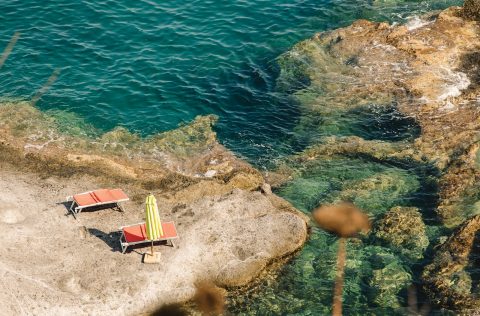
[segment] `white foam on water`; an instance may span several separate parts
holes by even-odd
[[[32,134],[28,136],[28,140],[34,142],[47,138],[48,140],[40,144],[31,143],[27,143],[24,145],[24,149],[27,149],[32,148],[37,150],[41,150],[50,144],[56,142],[60,142],[64,139],[61,137],[57,137],[52,130],[48,130],[45,132],[37,132],[36,134]]]
[[[440,110],[448,112],[450,112],[457,109],[457,108],[452,102],[448,101],[446,101],[443,107],[440,108]]]
[[[458,97],[462,93],[461,91],[467,89],[471,82],[468,77],[465,73],[461,72],[456,72],[445,68],[445,73],[443,76],[446,81],[443,88],[443,93],[437,97],[437,101],[442,101],[448,98],[453,97]]]
[[[405,25],[407,27],[408,31],[411,31],[425,26],[433,23],[435,21],[428,21],[424,20],[417,16],[414,16],[410,18]]]

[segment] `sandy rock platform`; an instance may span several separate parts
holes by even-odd
[[[208,196],[183,202],[180,198],[158,198],[162,220],[175,220],[180,237],[175,248],[165,245],[156,245],[156,251],[161,252],[162,264],[141,264],[142,253],[149,248],[135,248],[125,254],[120,252],[118,227],[143,221],[143,207],[140,199],[126,204],[124,213],[109,209],[101,211],[81,213],[76,221],[72,216],[66,216],[66,206],[61,203],[67,195],[100,187],[94,180],[87,177],[41,179],[34,175],[11,170],[2,170],[0,174],[0,239],[3,245],[0,249],[0,276],[1,283],[0,302],[2,315],[111,315],[138,314],[163,303],[178,302],[190,299],[194,293],[194,283],[203,280],[209,280],[226,287],[243,285],[251,281],[273,260],[291,253],[303,245],[307,232],[305,220],[291,211],[279,210],[274,196],[267,196],[258,191],[253,192],[236,189],[224,194]],[[126,187],[127,194],[134,194]]]

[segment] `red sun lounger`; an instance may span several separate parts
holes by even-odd
[[[67,201],[73,201],[69,210],[74,216],[82,211],[83,209],[95,207],[100,207],[104,206],[104,208],[115,207],[122,211],[123,210],[119,203],[124,202],[129,200],[128,196],[120,189],[101,189],[99,190],[91,191],[78,194],[74,195],[71,197],[67,197]]]
[[[124,226],[120,228],[122,232],[120,239],[121,249],[122,247],[122,253],[125,253],[128,247],[139,244],[147,243],[151,243],[152,240],[148,240],[145,227],[145,223],[136,224],[128,226]],[[174,246],[173,240],[179,237],[178,236],[174,222],[162,222],[163,235],[158,239],[152,241],[154,242],[168,240],[173,248]]]

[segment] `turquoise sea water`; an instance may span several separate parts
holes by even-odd
[[[157,0],[127,1],[68,1],[0,0],[0,47],[5,47],[14,31],[21,31],[21,37],[0,73],[0,96],[8,98],[30,98],[56,68],[60,69],[60,77],[37,105],[43,110],[63,110],[75,113],[99,129],[108,130],[120,125],[144,135],[168,130],[201,114],[215,114],[220,117],[216,129],[221,143],[260,168],[269,168],[272,162],[299,151],[313,142],[316,135],[309,134],[308,127],[298,128],[300,112],[289,90],[278,90],[276,84],[279,68],[275,59],[298,42],[318,32],[348,25],[358,18],[403,22],[415,15],[461,3],[453,0],[411,1],[300,0],[292,1],[161,1]],[[296,178],[279,189],[278,193],[306,212],[320,203],[334,201],[348,197],[375,217],[396,205],[419,206],[428,225],[428,233],[432,241],[437,238],[439,230],[431,213],[435,203],[434,173],[426,166],[378,163],[359,157],[331,159],[294,167],[301,171]],[[336,248],[335,238],[315,228],[310,240],[300,254],[282,270],[276,280],[263,283],[232,301],[231,311],[235,314],[281,314],[316,315],[328,313],[330,307]],[[348,245],[345,294],[345,310],[350,314],[404,314],[405,285],[411,281],[406,275],[411,275],[414,283],[423,262],[408,262],[392,250],[368,240],[364,246],[353,244]],[[338,133],[392,141],[409,138],[418,132],[418,127],[407,120],[371,111],[367,113],[357,113],[361,120],[335,123],[343,126]],[[373,271],[395,271],[399,292],[381,287],[392,282],[387,276],[376,283],[371,279]],[[374,293],[386,292],[391,305],[380,303]],[[306,83],[300,82],[296,89]]]
[[[217,114],[221,118],[217,128],[221,142],[239,154],[261,162],[292,149],[285,141],[291,134],[298,112],[286,95],[275,91],[275,80],[278,69],[274,59],[297,42],[319,31],[345,26],[359,18],[402,21],[414,14],[448,6],[458,1],[443,0],[398,2],[392,1],[327,0],[259,1],[171,1],[146,0],[136,1],[121,0],[111,1],[89,0],[77,1],[55,0],[44,2],[29,0],[1,0],[0,5],[0,47],[5,47],[14,31],[21,31],[21,38],[1,71],[0,82],[0,96],[29,98],[44,83],[55,67],[61,70],[60,76],[50,91],[38,104],[42,109],[58,109],[72,111],[96,126],[107,130],[120,125],[145,135],[174,128],[181,122],[189,121],[199,114]]]

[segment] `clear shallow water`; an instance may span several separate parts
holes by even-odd
[[[278,68],[275,59],[294,44],[320,31],[348,25],[357,18],[396,21],[404,21],[410,16],[460,3],[460,1],[308,1],[129,1],[51,1],[47,4],[32,0],[0,1],[0,45],[4,47],[15,30],[22,32],[22,36],[6,64],[0,71],[0,96],[29,99],[56,67],[61,69],[60,77],[38,105],[41,109],[71,111],[99,129],[108,130],[119,125],[146,135],[170,129],[201,114],[217,114],[220,119],[216,129],[222,143],[261,168],[314,142],[322,133],[337,135],[355,135],[370,139],[396,141],[411,138],[418,134],[418,128],[409,120],[369,110],[346,117],[339,117],[332,125],[312,134],[308,126],[298,128],[299,110],[287,91],[278,91],[275,84]],[[438,237],[440,230],[430,213],[436,198],[428,167],[370,161],[362,157],[348,158],[333,158],[294,167],[300,170],[299,175],[276,192],[305,212],[321,203],[347,198],[352,199],[373,216],[379,216],[393,205],[416,206],[421,208],[431,241]],[[231,303],[234,314],[284,314],[315,315],[329,313],[337,239],[315,228],[310,240],[300,254],[282,270],[278,279],[266,282]],[[403,314],[405,292],[389,296],[399,306],[382,307],[371,294],[378,290],[372,282],[372,270],[396,271],[401,287],[408,273],[415,279],[422,262],[410,263],[393,251],[367,240],[364,245],[352,243],[348,246],[345,293],[345,310],[350,314]],[[319,124],[313,116],[308,122]]]

